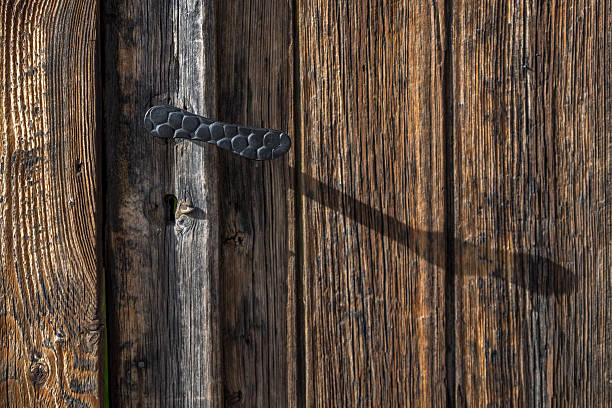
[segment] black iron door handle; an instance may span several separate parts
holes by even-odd
[[[252,160],[267,160],[279,157],[286,153],[292,144],[288,135],[279,131],[262,128],[252,128],[244,126],[228,124],[208,119],[169,105],[158,105],[150,108],[145,115],[144,121],[147,129],[155,136],[162,138],[181,138],[210,143]]]

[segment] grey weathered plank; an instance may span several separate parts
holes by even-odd
[[[456,404],[462,406],[608,406],[612,397],[611,307],[612,301],[612,235],[610,191],[611,156],[610,129],[612,117],[610,101],[611,22],[610,1],[544,2],[521,2],[455,1],[453,24],[454,111],[454,176],[456,324]]]
[[[152,104],[167,103],[208,116],[215,115],[215,14],[213,1],[140,1],[119,0],[105,2],[103,15],[105,68],[105,133],[107,146],[108,288],[110,332],[109,341],[111,403],[118,406],[222,406],[219,321],[218,276],[217,163],[216,152],[205,146],[186,141],[174,141],[168,144],[156,142],[144,129],[141,118]],[[191,203],[196,209],[192,214],[174,219],[172,196]]]
[[[278,407],[295,406],[297,368],[295,364],[295,297],[293,195],[293,148],[284,158],[260,164],[222,153],[220,163],[220,245],[224,386],[226,406],[263,407]],[[292,2],[281,0],[241,0],[218,3],[217,34],[219,119],[257,126],[271,127],[285,131],[294,137],[293,126]]]
[[[0,359],[0,407],[99,407],[103,399],[102,341],[103,337],[101,270],[99,214],[99,180],[95,84],[98,7],[95,0],[85,6],[79,1],[8,1],[0,1]]]

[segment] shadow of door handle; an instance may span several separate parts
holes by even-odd
[[[169,105],[158,105],[150,108],[145,115],[144,122],[146,127],[154,136],[166,139],[179,138],[210,143],[244,157],[253,160],[270,160],[281,156],[287,152],[292,144],[288,134],[279,131],[263,128],[252,128],[244,126],[224,123],[212,120]]]

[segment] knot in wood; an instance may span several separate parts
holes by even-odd
[[[230,392],[226,391],[225,399],[225,403],[229,406],[239,404],[242,400],[242,394],[241,390],[239,390],[235,392]]]
[[[195,209],[191,203],[187,201],[181,201],[178,205],[175,214],[175,233],[180,234],[192,226],[193,222],[192,216]]]
[[[49,372],[50,370],[48,365],[43,361],[39,361],[31,364],[30,369],[30,379],[32,383],[36,386],[40,386],[46,382],[49,376]]]

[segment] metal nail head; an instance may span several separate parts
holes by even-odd
[[[183,215],[187,215],[193,212],[195,208],[193,206],[190,202],[181,201],[177,208],[175,212],[175,219],[179,218]]]

